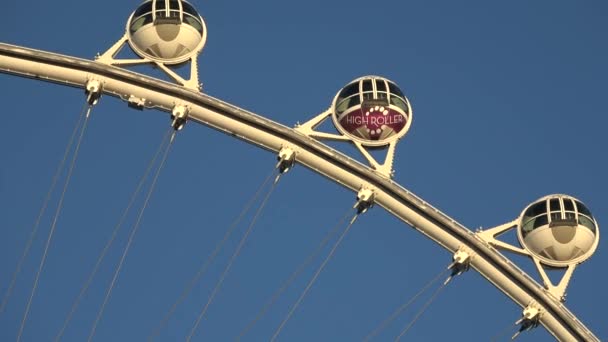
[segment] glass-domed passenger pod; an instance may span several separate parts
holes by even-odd
[[[409,101],[403,93],[395,83],[385,78],[377,76],[366,76],[353,81],[346,86],[335,96],[332,106],[334,123],[341,133],[369,146],[380,146],[403,136],[410,127],[412,111]]]
[[[205,43],[207,34],[205,22],[192,5],[183,0],[146,0],[136,9],[127,22],[127,32],[130,45],[139,56],[167,64],[177,64],[182,63],[201,51]]]
[[[563,267],[582,262],[589,258],[595,250],[599,241],[599,231],[597,223],[588,208],[580,201],[570,196],[564,195],[551,195],[542,198],[529,205],[521,214],[518,226],[518,235],[521,245],[546,264],[555,267]]]

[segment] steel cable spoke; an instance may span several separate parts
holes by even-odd
[[[161,143],[153,157],[149,163],[136,188],[132,194],[127,206],[118,222],[114,228],[110,237],[99,256],[92,271],[82,287],[80,292],[72,305],[70,311],[65,320],[61,329],[55,338],[55,341],[59,341],[63,335],[68,325],[76,311],[82,299],[92,283],[92,282],[100,267],[103,260],[114,241],[124,222],[142,188],[149,174],[161,153],[171,132],[169,131],[163,138]]]
[[[235,106],[201,94],[188,94],[178,86],[170,86],[143,75],[123,72],[118,68],[108,65],[101,70],[98,63],[61,55],[0,43],[2,72],[39,80],[52,81],[63,85],[81,87],[85,80],[102,76],[106,92],[114,95],[145,94],[147,100],[160,108],[169,108],[175,105],[175,99],[181,99],[192,104],[192,120],[211,126],[232,136],[270,150],[276,150],[279,145],[292,145],[297,149],[301,149],[301,162],[315,172],[351,189],[365,183],[378,188],[382,199],[381,203],[390,213],[406,222],[416,221],[421,223],[415,230],[438,243],[439,247],[453,252],[451,246],[461,245],[471,247],[479,254],[474,264],[485,271],[480,273],[491,283],[499,284],[498,289],[519,305],[527,305],[530,298],[547,308],[547,313],[542,320],[552,334],[563,339],[598,340],[588,328],[568,311],[566,307],[544,292],[542,285],[524,273],[485,241],[480,241],[469,230],[407,190],[402,188],[390,177],[377,177],[374,172],[361,167],[350,158],[346,157],[315,141],[321,138],[310,135],[311,139],[302,139],[293,131],[268,119],[242,110]],[[209,122],[209,114],[228,119]],[[434,234],[441,229],[447,234]]]
[[[400,340],[414,325],[422,315],[428,308],[446,286],[447,284],[446,285],[445,283],[440,286],[424,305],[419,311],[414,318],[401,332],[397,337],[395,340],[396,342]]]
[[[265,304],[262,308],[241,332],[237,337],[236,340],[240,340],[246,333],[250,331],[253,327],[267,312],[271,308],[281,295],[318,255],[332,238],[334,237],[341,225],[347,218],[351,214],[350,208],[348,211],[330,231],[325,236],[314,251],[302,262],[290,276],[272,296]]]
[[[296,302],[281,323],[275,332],[270,341],[272,342],[276,340],[276,339],[287,322],[291,317],[295,311],[306,295],[309,290],[315,282],[320,274],[335,252],[340,244],[351,228],[358,217],[359,214],[356,214],[347,226],[323,262],[319,267],[314,275],[305,288]]]
[[[89,121],[89,117],[91,106],[88,106],[84,121],[70,164],[63,188],[60,197],[53,219],[52,223],[45,245],[43,253],[34,282],[30,296],[26,307],[17,338],[17,342],[21,340],[22,335],[32,302],[36,292],[41,274],[43,270],[48,252],[63,205],[65,197],[73,172],[83,138]]]
[[[385,320],[375,329],[369,334],[364,338],[364,341],[368,341],[374,337],[387,327],[393,320],[397,317],[406,309],[420,296],[425,292],[434,284],[442,278],[449,270],[443,270],[439,273],[432,279],[417,293],[405,303],[398,308]]]
[[[28,255],[34,240],[37,234],[41,220],[48,206],[50,199],[65,165],[70,151],[72,147],[82,121],[84,117],[84,112],[87,105],[85,104],[79,115],[67,145],[66,146],[62,159],[59,164],[52,179],[50,188],[49,188],[34,224],[27,242],[21,256],[13,273],[8,287],[0,305],[0,315],[2,314],[9,300],[15,285],[18,275],[19,275],[24,262]]]
[[[91,341],[95,335],[96,329],[106,307],[123,265],[132,243],[140,225],[141,221],[157,182],[158,178],[167,158],[175,137],[175,132],[173,132],[164,152],[153,179],[145,199],[142,207],[139,212],[136,222],[131,231],[126,245],[113,277],[110,285],[106,293],[104,300],[93,325],[87,341]]]
[[[245,215],[251,208],[261,193],[263,189],[271,179],[275,172],[274,168],[244,207],[238,216],[229,227],[222,240],[218,242],[213,251],[207,258],[201,266],[195,275],[190,281],[177,300],[173,304],[158,326],[148,337],[148,341],[151,341],[159,335],[161,331],[168,322],[178,307],[187,297],[222,249],[225,244]]]
[[[490,342],[494,342],[498,341],[503,337],[508,334],[511,330],[513,330],[514,325],[512,323],[508,325],[504,328],[504,329],[495,335],[490,339]]]
[[[277,177],[263,200],[251,221],[248,228],[242,237],[236,249],[215,286],[207,302],[198,317],[186,340],[188,342],[191,340],[199,325],[202,319],[205,315],[209,307],[224,281],[232,265],[240,253],[258,218],[267,203],[268,200],[276,187],[278,183],[279,177]]]

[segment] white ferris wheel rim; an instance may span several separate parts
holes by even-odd
[[[472,253],[471,266],[502,292],[523,308],[534,302],[544,310],[539,322],[558,340],[572,340],[601,341],[557,299],[553,297],[528,275],[486,242],[477,237],[473,232],[438,210],[398,184],[368,167],[293,129],[204,94],[176,85],[116,67],[88,60],[32,49],[0,43],[0,72],[81,88],[90,80],[99,80],[103,86],[103,92],[141,106],[169,112],[177,105],[186,105],[189,109],[189,119],[226,133],[265,149],[277,152],[284,147],[290,147],[297,152],[297,162],[349,189],[357,191],[362,187],[372,188],[376,195],[375,202],[389,212],[450,252],[465,248]]]

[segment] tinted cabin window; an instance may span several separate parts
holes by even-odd
[[[535,218],[533,229],[535,229],[537,228],[548,224],[548,220],[546,215],[541,215],[543,216],[539,216],[536,220]]]
[[[529,220],[522,228],[522,234],[524,238],[528,235],[527,234],[533,230],[534,220]]]
[[[196,17],[198,16],[198,14],[194,8],[189,4],[185,2],[182,2],[182,4],[184,12],[193,16]]]
[[[549,203],[551,214],[550,216],[552,221],[561,219],[561,208],[560,204],[559,199],[555,198],[551,199]]]
[[[539,203],[538,203],[529,208],[527,212],[526,211],[526,216],[531,217],[537,216],[541,214],[546,213],[546,202],[544,201]]]
[[[387,82],[389,86],[390,98],[390,102],[391,104],[396,106],[403,110],[404,113],[408,113],[408,109],[407,105],[405,101],[405,97],[398,87],[392,83],[388,82]]]
[[[155,11],[156,17],[166,18],[166,4],[164,0],[157,0],[155,4]]]
[[[337,113],[340,114],[348,110],[354,106],[355,106],[360,104],[360,100],[359,96],[352,96],[349,98],[345,99],[338,104],[337,109]]]
[[[576,200],[576,204],[579,214],[579,224],[580,224],[586,227],[595,233],[596,227],[591,213],[581,202],[577,201]]]
[[[408,113],[408,109],[406,104],[404,100],[402,98],[392,95],[391,94],[390,103],[392,104],[403,110],[404,113]]]
[[[359,91],[359,85],[358,83],[354,83],[350,85],[349,85],[343,89],[339,97],[343,99],[355,94],[357,94]]]
[[[363,100],[366,101],[373,100],[374,98],[373,93],[373,89],[372,80],[365,80],[362,82],[362,86]]]
[[[180,8],[179,1],[175,0],[170,0],[169,2],[169,6],[170,10],[178,10],[179,12]]]
[[[550,200],[550,208],[551,212],[557,211],[561,211],[559,200],[560,199],[555,198]]]
[[[203,32],[203,27],[201,22],[200,21],[199,16],[195,9],[189,4],[185,2],[182,2],[182,5],[184,13],[184,21],[191,26],[195,28],[198,32],[202,34]]]
[[[546,214],[546,202],[544,201],[539,203],[535,204],[528,209],[524,215],[523,221],[522,234],[524,237],[530,232],[536,228],[548,223],[548,218]]]
[[[569,220],[576,220],[576,217],[574,205],[571,199],[565,198],[562,199],[563,202],[565,214],[565,218]]]
[[[138,29],[147,24],[153,22],[152,14],[150,13],[147,14],[136,19],[132,22],[130,29],[131,33],[135,33]]]
[[[356,82],[345,87],[340,94],[337,101],[336,110],[338,114],[342,113],[354,106],[360,104],[359,91],[359,84],[360,83]]]
[[[524,238],[533,230],[548,224],[548,218],[546,214],[531,219],[525,223],[522,229],[522,234]]]
[[[198,32],[202,34],[203,30],[202,24],[196,19],[188,15],[184,15],[184,22],[185,22],[196,29]]]
[[[369,93],[364,93],[363,96],[364,100],[374,100],[373,96],[373,92],[367,92]]]
[[[376,85],[377,91],[381,92],[385,92],[387,91],[385,82],[381,80],[376,80]]]
[[[579,224],[584,226],[591,230],[593,232],[595,232],[595,224],[590,218],[581,215],[580,217],[579,215]]]
[[[564,204],[564,209],[567,211],[574,211],[574,206],[571,200],[569,199],[564,198],[563,200]]]
[[[577,201],[576,203],[578,211],[578,212],[587,216],[592,217],[592,215],[590,211],[580,202]]]
[[[389,82],[389,87],[390,93],[397,95],[402,98],[405,98],[404,94],[401,91],[397,86]]]
[[[133,18],[136,18],[146,13],[148,13],[152,11],[152,2],[147,2],[143,4],[134,12]]]
[[[175,0],[170,0],[169,3],[169,18],[179,18],[181,13],[180,5],[179,1]],[[166,12],[164,12],[163,16],[166,16]]]

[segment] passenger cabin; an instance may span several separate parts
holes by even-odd
[[[379,77],[370,76],[358,79],[352,82],[343,88],[338,95],[335,102],[336,115],[340,116],[345,113],[365,106],[387,106],[392,105],[400,109],[405,116],[409,118],[409,108],[406,98],[397,85],[386,79]]]
[[[167,64],[179,64],[186,61],[195,54],[201,52],[206,39],[206,30],[204,21],[192,5],[183,0],[146,0],[133,13],[127,25],[127,31],[130,45],[139,56]]]
[[[202,35],[203,33],[203,24],[199,14],[188,2],[181,0],[147,0],[139,6],[137,10],[133,14],[129,29],[131,34],[136,33],[143,26],[151,23],[155,25],[164,24],[171,24],[178,25],[184,23],[193,27]]]
[[[529,206],[523,211],[519,225],[519,231],[520,241],[525,248],[536,255],[548,265],[556,267],[564,267],[585,261],[595,250],[599,240],[599,233],[597,223],[589,210],[583,203],[572,197],[564,195],[552,195],[540,199]]]
[[[595,234],[597,228],[596,223],[591,213],[584,204],[579,201],[567,196],[557,196],[548,198],[533,204],[525,211],[522,221],[522,234],[524,238],[532,231],[546,225],[553,227],[563,225],[574,227],[580,225],[590,230]]]

